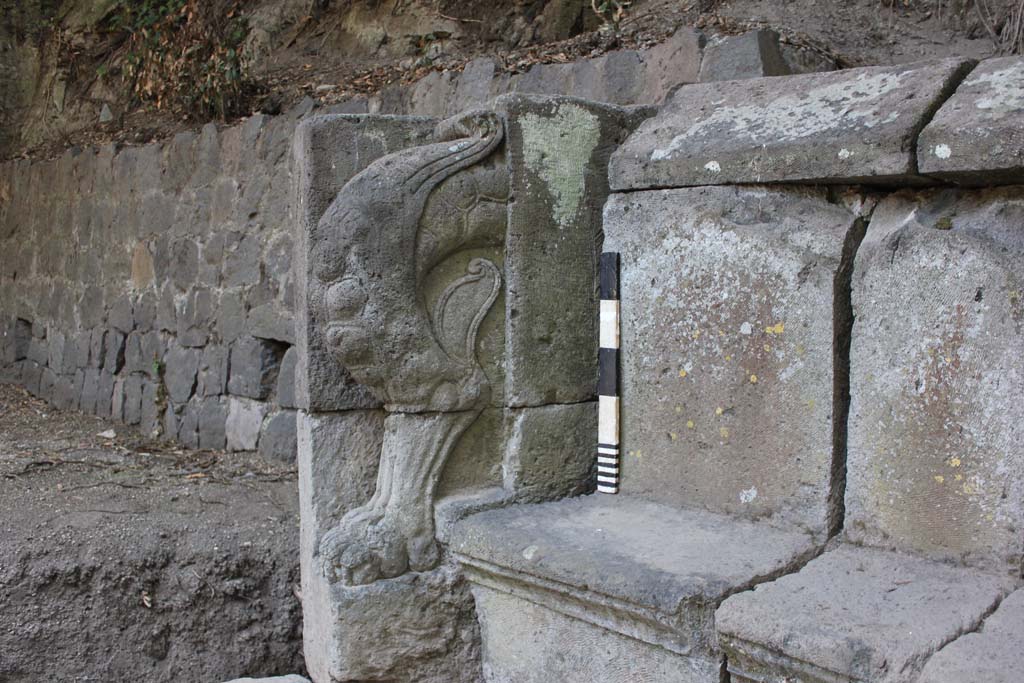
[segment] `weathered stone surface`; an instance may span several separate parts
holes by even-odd
[[[316,312],[326,292],[318,284],[309,256],[322,238],[318,236],[318,223],[337,194],[350,179],[380,157],[413,144],[426,141],[432,133],[434,121],[429,119],[400,119],[339,115],[310,118],[297,128],[295,142],[295,223],[297,227],[295,269],[298,297],[296,328],[296,346],[299,352],[299,370],[297,374],[296,389],[299,405],[308,410],[333,410],[372,407],[378,404],[366,388],[356,384],[338,360],[327,350],[324,323]]]
[[[525,600],[521,591],[507,591],[474,584],[472,590],[481,627],[483,665],[488,683],[593,683],[597,681],[604,683],[718,683],[722,666],[718,658],[679,656],[663,648],[569,616],[548,607],[552,601],[549,596],[527,594]]]
[[[279,343],[244,336],[231,345],[228,381],[227,385],[229,393],[255,399],[266,399],[275,387],[281,359],[285,351]]]
[[[646,65],[644,95],[644,102],[662,103],[677,86],[699,81],[703,50],[707,39],[701,31],[686,27],[681,27],[671,36],[663,42],[640,53]]]
[[[822,538],[835,522],[835,499],[830,497],[835,464],[836,412],[844,394],[833,363],[849,326],[847,286],[853,250],[864,231],[851,212],[827,202],[821,193],[796,189],[733,188],[710,187],[612,195],[605,210],[605,249],[622,253],[621,344],[630,351],[622,357],[622,490],[673,505],[694,506],[810,531]]]
[[[657,116],[642,125],[610,159],[610,185],[615,190],[782,181],[891,183],[912,181],[917,177],[914,144],[918,131],[970,66],[966,61],[952,59],[888,67],[875,67],[766,79],[756,79],[692,85],[679,89]]]
[[[917,146],[920,172],[945,179],[972,184],[1003,182],[1024,182],[1024,84],[1024,57],[1017,56],[982,61],[966,78],[921,133]]]
[[[594,436],[597,432],[597,404],[589,403],[557,405],[507,410],[505,418],[507,422],[507,437],[503,470],[504,486],[523,501],[543,501],[582,494],[592,490],[594,483]]]
[[[294,462],[296,457],[296,413],[292,411],[282,411],[270,416],[265,420],[259,440],[259,454],[266,458],[286,462]]]
[[[272,303],[268,303],[251,308],[248,313],[247,328],[250,334],[257,338],[276,341],[292,344],[295,340],[294,323],[291,314]]]
[[[227,348],[217,345],[208,345],[202,351],[202,355],[198,370],[196,393],[201,396],[216,396],[226,393],[227,388],[229,353]]]
[[[475,514],[453,526],[451,547],[465,564],[477,559],[502,568],[524,581],[538,577],[606,596],[662,614],[661,637],[675,652],[686,652],[691,646],[710,647],[713,606],[737,589],[778,574],[812,551],[815,545],[809,534],[779,531],[761,525],[701,511],[677,509],[627,495],[595,495],[536,505],[521,505]],[[689,628],[678,628],[672,624],[687,624]]]
[[[307,679],[297,675],[288,675],[266,678],[241,678],[226,682],[228,683],[310,683]]]
[[[276,392],[276,400],[278,405],[283,408],[297,408],[296,391],[296,371],[298,352],[294,347],[290,347],[285,353],[282,359],[279,371]]]
[[[851,399],[845,533],[855,542],[894,548],[1019,574],[1024,556],[1024,436],[1024,372],[1019,361],[1024,354],[1024,276],[1019,265],[1024,254],[1024,195],[1019,187],[985,191],[902,192],[883,200],[876,209],[857,257],[853,286],[854,325],[851,355]]]
[[[226,442],[227,449],[231,451],[238,451],[255,450],[258,444],[264,417],[268,411],[266,405],[260,402],[232,397],[228,402],[228,416],[225,424]]]
[[[228,416],[228,407],[224,399],[211,397],[202,401],[198,417],[198,439],[199,449],[225,450],[227,444],[226,435],[226,424]]]
[[[511,193],[516,199],[510,206],[505,277],[507,281],[506,404],[514,407],[583,401],[595,395],[597,359],[597,303],[596,280],[601,219],[600,212],[608,192],[605,174],[593,170],[604,168],[612,151],[649,112],[642,110],[627,110],[574,99],[517,95],[501,98],[497,105],[507,118],[507,154],[511,171]]]
[[[700,82],[723,81],[789,75],[791,71],[781,52],[778,34],[771,30],[759,29],[741,35],[726,37],[717,42],[712,42],[705,48],[700,71]]]
[[[815,542],[808,534],[781,531],[711,513],[672,508],[630,496],[596,495],[537,505],[521,505],[475,514],[455,524],[450,531],[451,548],[473,585],[484,641],[484,669],[496,681],[542,681],[545,673],[558,672],[572,681],[599,680],[626,681],[640,669],[650,674],[642,680],[708,683],[719,680],[720,658],[715,650],[713,610],[727,595],[799,565],[814,550]],[[539,645],[537,637],[524,635],[528,623],[553,647]],[[595,659],[609,663],[608,678],[596,673]],[[611,664],[614,655],[633,658]],[[553,630],[540,632],[541,624]]]
[[[195,391],[201,358],[201,351],[197,349],[191,349],[174,346],[167,353],[165,357],[164,381],[170,398],[175,404],[182,405],[188,402]]]
[[[348,587],[337,584],[319,586],[326,591],[321,609],[330,610],[326,620],[314,631],[304,624],[306,663],[314,679],[334,683],[356,680],[397,680],[430,683],[474,683],[481,680],[478,652],[479,637],[471,596],[464,580],[453,566],[445,565],[429,572],[413,573],[363,586]],[[324,660],[311,662],[309,653],[315,649]]]
[[[871,681],[875,683],[914,682],[928,656],[962,633],[972,631],[1009,590],[1012,579],[881,550],[844,545],[810,562],[800,571],[728,598],[715,613],[719,642],[727,656],[731,674],[751,680],[782,681],[786,677],[816,683],[831,681]]]
[[[966,634],[949,644],[932,657],[925,666],[920,678],[920,683],[961,683],[967,681],[983,681],[987,683],[1016,683],[1024,670],[1024,648],[1020,647],[1024,639],[1024,590],[1017,590],[1003,601],[995,612],[985,619],[983,626],[978,632]]]

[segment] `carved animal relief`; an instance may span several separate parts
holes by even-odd
[[[504,242],[508,180],[503,163],[483,164],[495,153],[503,139],[502,121],[493,112],[473,112],[440,124],[436,143],[404,150],[377,160],[342,188],[318,225],[321,247],[313,258],[324,296],[318,303],[325,315],[327,344],[356,380],[370,388],[388,411],[375,495],[366,505],[351,511],[320,543],[320,563],[329,579],[354,586],[433,567],[440,561],[433,520],[434,496],[442,469],[456,442],[490,401],[491,385],[477,357],[477,338],[482,321],[499,296],[503,280],[500,265],[486,258],[472,258],[464,275],[453,280],[432,303],[427,298],[426,278],[440,265],[461,251],[499,246]]]

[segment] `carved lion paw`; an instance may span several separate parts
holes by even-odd
[[[417,525],[403,524],[387,512],[366,507],[353,510],[343,518],[339,526],[326,534],[320,543],[320,554],[323,571],[329,580],[347,585],[366,585],[381,579],[396,577],[408,571],[424,571],[435,567],[440,559],[440,549],[435,539],[432,525]]]

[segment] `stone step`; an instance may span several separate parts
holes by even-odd
[[[802,570],[725,600],[715,614],[718,640],[728,660],[728,669],[734,683],[781,683],[794,680],[806,683],[913,683],[928,657],[961,634],[972,631],[1014,585],[1009,576],[986,573],[893,552],[843,544],[807,564]],[[980,681],[973,677],[937,680]]]
[[[451,545],[471,582],[485,642],[484,665],[491,681],[684,681],[692,683],[718,682],[720,659],[713,642],[713,608],[727,596],[799,567],[817,550],[812,536],[707,512],[675,508],[628,495],[608,496],[601,494],[537,505],[523,505],[476,514],[455,525],[451,535]]]
[[[1024,674],[1024,590],[1020,589],[1005,599],[991,616],[987,618],[979,631],[962,636],[941,650],[929,660],[922,673],[920,683],[958,683],[964,681],[976,681],[980,683],[1018,683]]]

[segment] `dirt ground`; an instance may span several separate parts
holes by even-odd
[[[60,412],[11,385],[0,385],[0,683],[115,681],[180,681],[217,683],[244,675],[267,675],[302,672],[298,563],[297,483],[294,471],[247,453],[192,452],[146,441],[123,427],[76,413]]]

